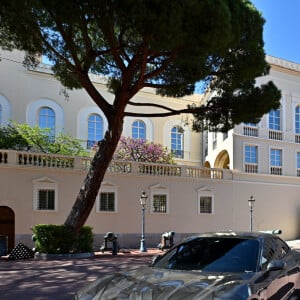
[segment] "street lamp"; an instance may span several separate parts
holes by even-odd
[[[142,209],[142,234],[140,244],[140,252],[147,252],[147,250],[145,244],[145,208],[148,196],[146,192],[144,191],[142,191],[142,193],[140,197],[140,202]]]
[[[254,200],[253,196],[250,196],[249,200],[248,198],[248,203],[250,210],[250,230],[252,233],[253,229],[253,211],[255,199]]]

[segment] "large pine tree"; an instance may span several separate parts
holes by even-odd
[[[120,1],[108,0],[23,0],[1,0],[0,11],[0,46],[5,49],[19,49],[28,52],[26,63],[30,64],[37,53],[45,55],[52,61],[54,75],[68,88],[84,88],[106,117],[108,122],[108,129],[93,160],[89,171],[72,209],[64,223],[69,226],[76,232],[82,227],[89,215],[94,203],[102,181],[122,133],[124,116],[137,116],[134,110],[136,105],[160,108],[161,111],[151,114],[137,114],[144,117],[167,116],[183,113],[192,113],[196,116],[195,128],[200,130],[206,127],[216,128],[226,130],[243,121],[256,121],[265,113],[279,106],[280,93],[272,82],[255,88],[255,78],[267,74],[270,69],[265,60],[262,35],[264,19],[248,0],[124,0]],[[202,106],[177,110],[154,103],[135,103],[132,99],[143,87],[154,87],[159,95],[167,95],[175,98],[193,93],[195,84],[200,81],[211,88],[215,96]],[[108,88],[114,95],[113,103],[109,102],[95,87],[89,77],[89,72],[104,75],[109,79]]]

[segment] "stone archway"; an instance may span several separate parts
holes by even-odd
[[[15,215],[14,211],[10,208],[6,206],[0,206],[0,235],[3,235],[8,237],[8,252],[11,252],[15,245]]]
[[[206,160],[203,166],[206,168],[211,168],[211,166],[209,162],[207,161]]]
[[[225,150],[224,150],[220,152],[216,158],[214,165],[214,168],[229,169],[230,160],[228,152]]]

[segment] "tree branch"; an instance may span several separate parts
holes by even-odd
[[[100,26],[105,37],[109,45],[114,59],[121,72],[124,72],[126,68],[122,59],[119,53],[123,51],[119,44],[117,39],[114,34],[113,31],[114,26],[112,25],[112,21],[110,17],[105,16],[101,17],[103,18],[100,22]]]
[[[177,51],[172,51],[168,57],[164,60],[160,67],[157,68],[151,72],[150,72],[144,76],[144,82],[145,82],[150,79],[156,76],[161,74],[170,64],[175,58],[177,54]],[[158,55],[157,57],[159,57]]]
[[[129,112],[125,112],[124,116],[139,117],[163,117],[179,115],[184,113],[189,114],[205,114],[210,109],[204,106],[200,106],[202,107],[190,108],[175,110],[169,110],[168,112],[156,113],[141,113]],[[145,106],[147,105],[142,105]],[[148,105],[151,106],[153,105]]]
[[[49,9],[48,11],[56,25],[64,41],[68,47],[72,56],[72,58],[74,61],[76,67],[75,69],[83,71],[82,70],[82,66],[80,61],[78,57],[76,52],[76,48],[74,44],[74,42],[72,38],[70,38],[70,34],[72,37],[73,28],[70,26],[68,26],[68,28],[69,32],[67,34],[66,32],[63,26],[62,27],[63,21],[58,19],[57,19],[56,15]]]
[[[162,105],[154,103],[138,103],[130,101],[129,100],[128,104],[134,106],[138,106],[142,107],[140,106],[147,107],[154,107],[163,109],[171,112],[173,112],[177,111],[169,107]]]

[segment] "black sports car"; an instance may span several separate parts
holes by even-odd
[[[272,300],[289,299],[300,299],[297,295],[300,288],[300,274],[299,269],[300,253],[290,248],[284,241],[274,234],[259,232],[260,233],[234,232],[206,233],[190,237],[178,244],[161,256],[155,258],[151,266],[140,268],[126,272],[107,275],[96,280],[76,293],[75,299],[86,300],[123,299],[138,300],[159,299],[163,300],[202,299],[208,300],[227,299],[233,300],[244,299],[266,299]]]

